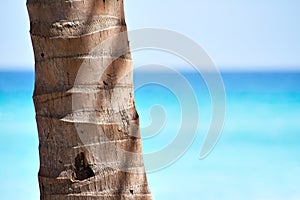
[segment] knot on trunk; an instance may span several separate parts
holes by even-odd
[[[75,161],[75,179],[78,180],[84,180],[89,178],[95,176],[94,172],[93,171],[88,163],[84,153],[82,152],[76,156]]]

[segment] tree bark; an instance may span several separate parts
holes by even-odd
[[[124,16],[123,0],[28,0],[27,4],[30,20],[32,42],[35,56],[35,87],[33,96],[35,107],[39,138],[40,169],[38,174],[39,180],[41,199],[48,200],[115,199],[152,199],[148,186],[142,156],[142,143],[139,131],[139,119],[136,111],[133,97],[132,76],[132,62],[130,52],[118,56],[119,44],[124,45],[123,41],[113,41],[101,46],[101,51],[96,51],[91,55],[94,49],[102,42],[120,33],[126,33],[126,26]],[[126,44],[128,45],[127,33],[125,34]],[[117,37],[113,40],[123,40]]]

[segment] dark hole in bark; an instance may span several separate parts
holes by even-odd
[[[131,189],[130,192],[132,195],[134,191]]]
[[[108,83],[104,81],[103,82],[104,85],[108,85]]]
[[[41,57],[44,58],[45,54],[44,56],[44,53],[41,53]]]
[[[84,180],[89,178],[95,176],[94,172],[93,171],[90,167],[83,152],[82,152],[76,156],[75,161],[75,168],[76,180]]]
[[[105,0],[102,1],[105,3]]]

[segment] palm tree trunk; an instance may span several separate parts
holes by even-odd
[[[107,45],[101,46],[101,51],[90,55],[94,48],[102,42],[119,33],[126,32],[126,26],[124,16],[123,0],[28,0],[27,5],[30,19],[31,35],[35,57],[35,87],[33,96],[36,112],[36,119],[38,128],[40,160],[39,180],[41,199],[46,200],[116,199],[152,199],[148,186],[142,156],[142,144],[139,131],[139,120],[136,111],[133,98],[132,75],[132,62],[130,52],[116,57],[119,41],[112,41],[117,48]],[[107,67],[104,63],[110,63]],[[128,41],[126,34],[126,45]],[[104,62],[108,60],[112,63]]]

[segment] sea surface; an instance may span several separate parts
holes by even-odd
[[[226,97],[226,114],[222,133],[215,147],[208,156],[203,159],[199,159],[199,154],[212,119],[212,110],[219,106],[211,102],[210,95],[215,86],[207,87],[203,78],[195,72],[179,72],[175,75],[164,72],[144,72],[136,70],[135,75],[135,100],[141,123],[141,131],[143,138],[143,149],[145,155],[157,154],[157,160],[147,156],[145,161],[148,172],[148,180],[155,200],[208,200],[212,199],[223,200],[296,200],[300,198],[300,73],[294,72],[225,72],[221,73],[224,84]],[[0,76],[0,192],[1,199],[14,200],[30,200],[39,199],[39,192],[37,176],[39,166],[38,151],[38,140],[35,119],[35,113],[32,98],[34,83],[34,72],[15,72],[1,71]],[[177,150],[167,145],[177,139],[181,127],[187,137],[192,138],[182,151],[179,157],[171,154]],[[160,156],[164,150],[168,150],[167,157]],[[163,162],[171,158],[172,162],[167,165]],[[196,130],[192,129],[196,118]],[[159,169],[153,167],[153,163],[157,163]],[[187,98],[190,103],[183,103]],[[192,113],[187,115],[183,113]]]

